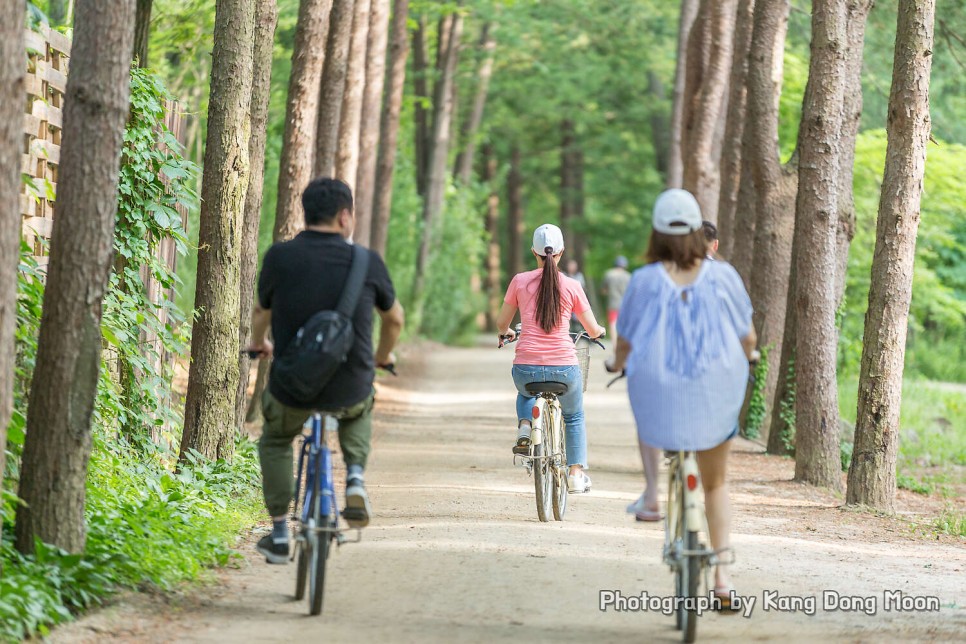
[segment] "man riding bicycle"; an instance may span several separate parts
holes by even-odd
[[[371,512],[363,475],[370,449],[375,368],[390,366],[396,361],[392,352],[404,324],[404,313],[383,260],[376,253],[360,248],[369,255],[366,279],[352,319],[354,341],[345,361],[315,399],[305,404],[283,388],[273,369],[262,399],[264,422],[259,447],[265,504],[273,522],[273,532],[260,540],[257,547],[269,563],[286,564],[290,552],[287,516],[294,489],[292,443],[313,411],[325,411],[339,418],[339,441],[348,472],[344,517],[351,527],[367,526]],[[265,254],[258,283],[258,297],[253,313],[252,342],[248,350],[265,356],[282,355],[305,323],[316,313],[335,309],[344,290],[353,256],[353,245],[349,242],[355,226],[351,188],[338,179],[322,178],[311,181],[302,196],[306,228],[292,240],[273,245]],[[374,354],[372,344],[373,309],[378,310],[382,323],[378,346]],[[266,339],[270,324],[274,343]]]

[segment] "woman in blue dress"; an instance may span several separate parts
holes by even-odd
[[[647,252],[647,265],[635,271],[623,301],[619,320],[616,354],[608,368],[615,371],[626,369],[629,395],[638,430],[643,455],[648,448],[695,451],[703,485],[712,548],[729,548],[731,512],[725,474],[731,438],[737,434],[738,419],[748,380],[749,360],[754,357],[757,338],[752,323],[752,307],[741,278],[732,266],[724,262],[706,261],[706,247],[700,206],[688,191],[674,189],[663,192],[654,205],[653,228]],[[718,565],[715,575],[715,594],[725,597],[732,588],[726,570]]]

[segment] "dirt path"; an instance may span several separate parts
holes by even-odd
[[[598,359],[592,368],[591,389],[586,399],[593,492],[572,497],[565,522],[542,524],[535,517],[532,480],[511,462],[514,396],[508,376],[512,353],[485,348],[455,349],[428,347],[403,365],[404,376],[381,387],[375,443],[368,479],[376,517],[359,544],[342,546],[330,559],[324,616],[308,618],[305,603],[291,601],[295,567],[267,566],[251,550],[251,544],[266,528],[258,527],[241,546],[248,555],[240,568],[221,572],[219,585],[189,596],[159,599],[136,595],[53,634],[53,642],[318,642],[487,642],[497,640],[574,642],[680,641],[672,619],[655,612],[598,611],[599,590],[621,590],[625,596],[668,595],[672,576],[660,562],[661,525],[635,523],[623,510],[641,492],[642,480],[632,420],[622,386],[606,391]],[[966,549],[962,542],[912,529],[909,518],[936,507],[914,495],[902,495],[904,517],[888,518],[842,509],[838,497],[791,483],[792,461],[762,456],[758,445],[738,440],[733,461],[734,543],[738,560],[732,572],[740,593],[757,599],[751,618],[705,615],[698,626],[700,641],[950,641],[966,637]],[[939,612],[885,612],[883,592],[939,597]],[[875,598],[877,614],[822,610],[822,592]],[[817,597],[816,613],[764,611],[763,595],[770,590],[784,596]]]

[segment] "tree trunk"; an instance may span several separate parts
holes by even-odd
[[[839,166],[836,289],[836,308],[840,305],[844,294],[846,262],[849,244],[854,233],[853,171],[855,142],[862,109],[861,76],[865,24],[872,2],[850,3],[848,9],[847,42],[860,44],[846,50],[845,82],[846,86],[843,96],[844,117],[840,139],[843,144]],[[777,384],[773,399],[767,450],[769,454],[788,455],[795,453],[788,444],[795,431],[795,410],[796,390],[794,369],[795,355],[795,342],[791,340],[797,336],[796,293],[797,281],[793,270],[789,282],[786,311],[784,338],[790,339],[782,347],[780,362],[772,364],[772,369],[776,369]],[[793,242],[792,266],[796,266],[800,241],[796,238]]]
[[[785,167],[781,166],[778,135],[778,99],[781,85],[780,70],[789,8],[788,1],[756,4],[748,74],[747,123],[754,126],[746,128],[744,155],[748,157],[749,183],[745,188],[754,195],[754,243],[750,269],[743,273],[749,281],[759,346],[768,348],[773,363],[782,353],[782,349],[794,229],[797,176],[793,160]],[[773,400],[778,378],[778,369],[768,369],[764,390],[766,404]],[[770,415],[774,410],[768,408],[762,427],[770,427]],[[740,227],[736,235],[736,249],[742,233]]]
[[[346,86],[346,78],[348,67],[351,38],[353,32],[354,0],[340,0],[333,3],[330,15],[324,69],[321,81],[316,136],[316,150],[313,175],[317,177],[334,177],[336,170],[341,113]]]
[[[795,267],[797,283],[796,294],[796,480],[837,490],[841,488],[840,438],[836,372],[837,345],[835,288],[838,181],[842,144],[838,137],[842,127],[842,110],[845,86],[845,60],[847,25],[847,0],[815,0],[813,7],[811,56],[798,143],[800,157],[795,236],[800,238]]]
[[[76,11],[71,68],[64,104],[64,131],[59,182],[36,363],[29,397],[26,440],[22,457],[19,496],[26,502],[16,508],[16,548],[24,553],[33,552],[35,537],[76,554],[83,551],[85,543],[84,510],[87,466],[92,445],[91,426],[100,367],[102,303],[113,258],[113,236],[117,206],[117,190],[124,129],[128,115],[135,12],[135,0],[122,0],[108,4],[91,0],[79,0]],[[23,62],[23,49],[2,60],[18,66]],[[19,30],[23,23],[17,19],[11,25]],[[18,109],[23,105],[22,97],[14,102]],[[15,217],[16,210],[9,210],[6,217]],[[19,128],[22,115],[13,120]],[[8,39],[16,46],[17,36]]]
[[[652,108],[649,119],[650,123],[652,144],[654,149],[655,159],[655,168],[666,181],[668,174],[668,164],[671,146],[668,114],[662,109]],[[666,99],[664,86],[658,73],[653,70],[648,70],[648,92],[656,104],[663,106]]]
[[[265,148],[266,139],[274,40],[278,11],[275,0],[259,0],[256,6],[253,57],[253,79],[251,101],[251,135],[249,145],[250,180],[246,194],[242,228],[240,269],[239,346],[247,346],[251,339],[251,315],[258,258],[258,236],[261,217]],[[250,360],[244,352],[239,357],[239,382],[236,395],[235,414],[235,425],[240,431],[243,426],[250,373]],[[315,92],[309,95],[314,101],[319,94]],[[306,121],[313,124],[314,118]]]
[[[700,205],[704,219],[716,222],[720,185],[719,168],[720,154],[716,156],[715,137],[727,93],[730,67],[733,55],[737,0],[702,0],[699,12],[705,15],[698,18],[699,23],[708,22],[711,41],[704,46],[708,53],[707,65],[702,69],[698,69],[698,61],[688,60],[688,75],[699,74],[700,81],[691,97],[691,107],[686,113],[683,151],[684,172],[683,187],[694,194]],[[702,36],[702,32],[692,32],[692,40]],[[694,85],[688,80],[689,88]]]
[[[422,301],[425,288],[425,275],[429,262],[430,246],[434,242],[436,223],[443,208],[447,174],[447,164],[450,141],[450,128],[454,95],[452,89],[455,78],[458,51],[464,19],[459,11],[452,15],[450,31],[447,39],[448,43],[445,51],[442,75],[435,88],[434,94],[435,112],[432,147],[429,151],[429,170],[425,197],[423,207],[423,218],[424,226],[417,258],[413,289],[417,324],[421,319]]]
[[[431,101],[427,79],[428,67],[427,38],[427,29],[425,16],[420,16],[417,24],[417,28],[413,35],[413,79],[415,104],[414,108],[415,168],[417,191],[420,196],[424,196],[426,191],[426,179],[428,164],[429,116],[428,106]]]
[[[136,13],[134,49],[134,57],[139,67],[148,67],[148,51],[150,32],[150,24],[153,0],[137,0]]]
[[[904,354],[911,297],[914,259],[928,138],[930,134],[929,89],[934,34],[935,0],[900,0],[887,128],[888,140],[885,169],[880,198],[861,366],[854,450],[848,477],[847,500],[848,504],[862,504],[892,512],[894,508]]]
[[[374,193],[371,239],[370,248],[381,255],[385,255],[392,201],[393,179],[400,122],[400,115],[405,84],[406,63],[409,51],[408,16],[408,0],[394,0],[390,48],[391,64],[389,74],[389,89],[382,115],[380,129],[382,141],[380,145]]]
[[[273,240],[280,241],[291,239],[303,228],[304,220],[301,204],[301,195],[313,175],[313,155],[316,150],[315,125],[319,119],[321,89],[323,82],[323,69],[329,70],[326,64],[326,48],[319,46],[329,36],[330,12],[334,21],[339,8],[333,8],[333,0],[301,0],[293,48],[291,73],[289,79],[284,131],[279,162],[278,185]]]
[[[226,419],[234,419],[235,400],[225,392],[236,391],[238,384],[240,253],[242,219],[249,178],[250,107],[253,81],[254,4],[247,0],[219,0],[216,8],[207,137],[203,169],[195,306],[200,310],[192,329],[191,361],[186,397],[184,427],[179,460],[184,461],[191,449],[209,458],[231,458],[234,433]]]
[[[372,0],[367,49],[365,92],[363,99],[359,145],[360,149],[355,194],[356,227],[354,236],[355,242],[371,248],[371,236],[377,160],[381,129],[381,112],[385,82],[386,55],[390,9],[389,0]]]
[[[462,137],[465,142],[465,146],[458,159],[456,176],[462,185],[468,185],[471,180],[478,134],[481,124],[494,64],[494,52],[496,44],[493,35],[496,27],[491,23],[486,23],[482,29],[479,46],[484,55],[477,73],[477,85],[470,115],[464,125],[462,132]]]
[[[849,2],[848,9],[847,42],[854,44],[845,51],[845,83],[842,128],[840,138],[843,143],[840,161],[838,185],[839,189],[837,221],[836,264],[836,309],[841,305],[845,292],[848,254],[850,245],[855,233],[855,209],[853,189],[853,176],[855,153],[855,141],[859,130],[863,105],[861,79],[864,51],[864,37],[867,19],[874,0],[863,0],[859,2]]]
[[[508,232],[509,236],[508,251],[508,275],[513,276],[523,271],[523,249],[524,219],[522,197],[521,154],[518,146],[514,144],[511,151],[510,166],[507,178],[508,204]]]
[[[48,18],[51,27],[63,26],[63,25],[67,24],[67,0],[49,0],[48,5]]]
[[[698,12],[699,0],[681,0],[681,7],[679,23],[678,44],[674,85],[669,156],[667,164],[667,188],[680,188],[683,184],[682,135],[688,48],[690,32]]]
[[[752,137],[750,128],[744,127],[741,166],[735,215],[731,233],[732,239],[727,254],[722,253],[723,257],[730,262],[742,277],[746,290],[750,291],[751,271],[753,260],[755,233],[757,218],[756,205],[757,193],[750,158],[749,141]],[[719,228],[719,240],[721,236]]]
[[[560,125],[561,139],[559,155],[560,159],[560,168],[559,172],[560,188],[559,194],[560,224],[563,233],[565,249],[571,251],[575,250],[573,227],[573,207],[574,193],[573,184],[574,174],[572,165],[573,161],[574,137],[574,126],[572,120],[564,119]]]
[[[584,269],[586,249],[586,238],[582,230],[585,214],[584,169],[584,155],[582,147],[577,143],[574,151],[572,163],[573,173],[573,216],[575,224],[574,241],[572,257],[577,260],[580,270]]]
[[[718,211],[719,255],[730,260],[734,248],[735,222],[741,181],[744,133],[746,118],[748,65],[751,45],[755,0],[739,0],[735,32],[735,43],[729,85],[729,96],[722,155],[720,166],[720,189]]]
[[[336,159],[335,176],[343,180],[357,193],[356,179],[359,159],[360,131],[366,80],[367,46],[370,21],[371,0],[355,0],[355,6],[346,80],[346,84],[341,112]]]
[[[500,264],[501,266],[501,256],[499,222],[499,194],[496,184],[498,162],[493,150],[493,145],[488,143],[482,148],[484,163],[484,180],[489,187],[486,216],[486,228],[488,239],[485,286],[487,295],[486,324],[486,330],[491,333],[496,331],[496,318],[501,307],[502,298]]]
[[[15,374],[15,352],[14,339],[17,316],[17,271],[19,260],[20,236],[19,198],[21,186],[20,161],[23,148],[23,110],[25,87],[24,40],[25,0],[14,0],[0,5],[0,29],[4,32],[0,40],[0,209],[7,215],[0,218],[0,454],[5,454],[8,427],[12,412],[13,385]],[[4,469],[6,458],[0,458],[0,492],[4,479]]]

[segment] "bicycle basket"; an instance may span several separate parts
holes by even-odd
[[[590,348],[588,344],[583,344],[580,346],[576,347],[576,353],[581,372],[583,387],[582,391],[585,392],[587,391],[590,360]]]

